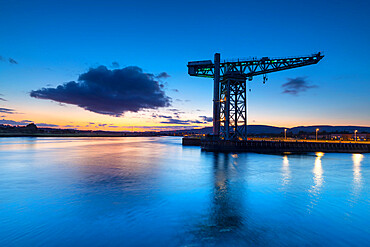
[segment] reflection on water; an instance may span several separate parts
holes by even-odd
[[[211,221],[216,228],[217,231],[221,232],[230,231],[241,226],[242,222],[241,210],[237,210],[242,208],[241,201],[242,201],[241,194],[239,197],[235,197],[235,195],[232,190],[232,182],[230,177],[231,169],[232,169],[229,158],[229,154],[223,154],[220,160],[220,154],[215,153],[214,156],[214,189],[212,201],[213,203],[211,213]]]
[[[363,159],[364,155],[362,154],[352,154],[353,166],[353,193],[354,195],[358,195],[361,190],[362,186],[361,166],[361,162]]]
[[[196,234],[201,242],[209,242],[214,244],[220,241],[224,241],[224,238],[234,234],[242,228],[243,222],[242,209],[243,207],[241,203],[243,199],[241,193],[240,196],[235,196],[235,188],[232,188],[233,184],[232,181],[234,172],[232,164],[237,164],[236,160],[238,156],[234,153],[231,157],[235,160],[231,163],[229,154],[220,154],[216,153],[212,154],[213,162],[213,189],[209,214],[206,219],[206,221],[200,223],[200,228]]]
[[[248,153],[228,154],[203,152],[197,147],[182,147],[180,137],[152,137],[152,138],[18,138],[0,139],[0,246],[172,246],[300,246],[345,245],[366,246],[370,241],[368,223],[370,219],[369,206],[370,155],[366,154],[325,154],[321,153],[285,156]]]
[[[282,185],[285,186],[288,184],[291,178],[290,170],[289,167],[289,163],[288,156],[286,155],[283,156],[282,173]]]
[[[313,173],[314,177],[313,178],[314,184],[309,191],[311,195],[312,199],[311,199],[309,207],[311,208],[315,205],[317,204],[320,194],[321,189],[324,182],[322,164],[321,159],[324,155],[325,154],[321,152],[317,152],[314,164]]]
[[[313,172],[314,176],[313,181],[314,179],[314,184],[311,189],[310,192],[315,195],[317,196],[320,192],[320,190],[324,181],[323,176],[323,171],[322,166],[321,159],[324,155],[324,153],[318,152],[316,155],[314,167]]]

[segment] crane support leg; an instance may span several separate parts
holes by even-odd
[[[213,105],[213,134],[217,136],[220,134],[220,101],[219,97],[220,81],[220,55],[219,53],[215,53],[214,58],[214,86]]]
[[[236,75],[225,75],[220,83],[220,126],[220,138],[227,140],[245,140],[247,137],[247,118],[246,95],[246,79],[240,76]]]

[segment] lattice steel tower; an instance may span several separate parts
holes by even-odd
[[[245,140],[247,137],[247,89],[246,80],[251,81],[255,75],[263,75],[263,83],[267,80],[266,74],[279,71],[316,64],[324,57],[320,52],[311,56],[280,58],[276,58],[272,59],[267,57],[260,59],[255,58],[230,62],[225,61],[220,63],[220,54],[216,53],[214,57],[214,63],[210,60],[198,61],[188,63],[188,73],[192,76],[214,78],[213,113],[213,134],[225,140]]]

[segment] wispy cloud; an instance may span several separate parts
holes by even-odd
[[[16,112],[15,110],[7,108],[0,108],[0,113],[13,114],[17,113]]]
[[[162,72],[156,76],[156,78],[161,79],[166,79],[170,77],[170,75],[169,74],[165,72]]]
[[[114,63],[113,61],[111,67],[115,68],[119,68],[119,66],[120,66],[118,62],[114,61]]]
[[[10,64],[18,64],[18,63],[15,59],[8,57],[10,58],[6,58],[2,56],[0,56],[0,61],[12,63]]]
[[[187,125],[191,124],[191,121],[187,120],[174,119],[172,118],[170,119],[169,119],[165,121],[161,121],[160,123],[167,124],[178,124]]]
[[[7,100],[1,97],[0,98],[0,100],[3,101],[7,101]],[[0,96],[4,96],[3,94],[0,94]]]
[[[19,125],[23,126],[34,122],[30,120],[24,120],[18,121],[6,119],[0,119],[0,124],[9,125]],[[39,127],[59,127],[58,125],[46,123],[34,123]]]
[[[282,85],[283,92],[282,93],[294,95],[298,95],[302,92],[304,92],[308,90],[308,89],[317,88],[317,86],[315,85],[309,85],[309,83],[307,81],[306,77],[299,77],[292,79],[293,78],[288,78],[288,82]]]
[[[213,118],[211,117],[203,116],[199,116],[204,122],[209,123],[207,122],[212,122],[213,120]]]
[[[200,118],[200,120],[184,120],[178,119],[177,116],[175,116],[176,118],[174,118],[170,116],[166,116],[164,117],[168,120],[162,121],[159,123],[168,124],[180,124],[184,125],[197,124],[206,124],[213,120],[211,119],[213,118],[209,118],[205,116],[199,116]]]
[[[18,64],[18,62],[12,58],[10,58],[8,59],[9,63],[14,64]]]

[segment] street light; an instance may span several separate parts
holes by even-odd
[[[284,129],[285,135],[285,141],[287,139],[286,134],[287,129]]]
[[[318,138],[318,133],[319,129],[317,127],[316,132],[316,142]]]
[[[357,130],[354,131],[355,137],[355,143],[357,141],[357,137],[356,133],[357,135]]]

